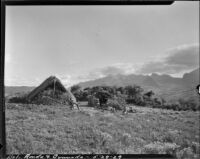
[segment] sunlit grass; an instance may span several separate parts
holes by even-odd
[[[84,108],[82,107],[80,111],[76,110],[71,110],[66,106],[59,105],[51,106],[43,105],[11,104],[7,104],[6,115],[7,148],[7,154],[20,153],[69,153],[73,154],[78,153],[141,153],[167,153],[176,154],[180,159],[189,156],[189,158],[197,158],[199,153],[199,112],[185,111],[177,111],[135,107],[136,113],[130,113],[123,116],[121,111],[114,113],[98,110],[91,108]]]

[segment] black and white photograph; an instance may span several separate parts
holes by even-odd
[[[5,27],[5,73],[4,77],[5,97],[6,154],[170,154],[179,159],[196,159],[200,157],[200,129],[199,125],[200,105],[200,96],[197,89],[199,84],[199,1],[176,1],[170,5],[20,5],[6,6]]]

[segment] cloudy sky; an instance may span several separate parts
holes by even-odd
[[[5,57],[5,84],[12,86],[17,85],[36,86],[49,76],[54,75],[60,78],[65,85],[69,86],[78,82],[102,77],[107,75],[118,74],[128,74],[132,73],[141,74],[149,74],[153,72],[169,74],[173,76],[182,76],[183,73],[199,67],[199,2],[176,2],[172,5],[166,6],[68,6],[6,6],[6,48]]]

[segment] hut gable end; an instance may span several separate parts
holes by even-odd
[[[32,101],[35,97],[39,95],[44,91],[50,89],[48,90],[53,90],[54,92],[58,91],[63,93],[64,95],[64,93],[68,94],[71,98],[75,99],[75,98],[71,92],[64,87],[64,86],[59,79],[54,76],[51,76],[48,78],[36,88],[27,95],[27,99],[28,101]]]

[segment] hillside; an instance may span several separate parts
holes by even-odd
[[[148,76],[143,80],[142,85],[149,86],[154,88],[158,88],[159,86],[155,80],[150,76]]]
[[[165,74],[161,75],[154,73],[150,75],[137,75],[133,74],[129,75],[115,75],[111,76],[111,75],[106,77],[94,80],[79,83],[80,86],[84,88],[87,87],[100,86],[104,85],[109,86],[118,86],[135,85],[133,84],[139,85],[147,91],[148,90],[152,90],[159,95],[168,95],[166,96],[170,98],[185,97],[187,97],[196,96],[196,92],[195,88],[196,86],[199,82],[199,68],[189,73],[185,73],[182,78],[173,77],[169,75]],[[168,96],[169,93],[170,96]]]
[[[182,78],[184,83],[188,86],[195,86],[199,84],[200,83],[199,80],[199,75],[200,69],[199,68],[192,71],[193,72],[186,73],[182,76],[184,77]]]
[[[23,86],[5,86],[5,96],[6,96],[10,95],[8,96],[16,94],[17,93],[27,93],[33,90],[35,87]]]
[[[79,83],[80,86],[84,88],[86,87],[101,86],[125,86],[133,84],[141,84],[141,82],[147,77],[143,75],[133,75],[135,74],[129,75],[123,75],[119,74],[117,75],[111,75],[101,78],[94,80],[83,82]]]

